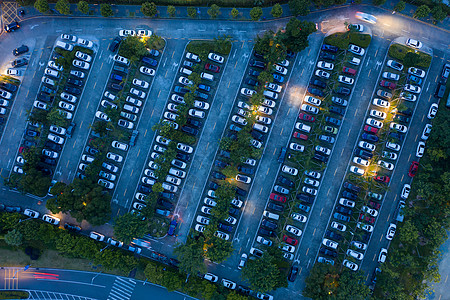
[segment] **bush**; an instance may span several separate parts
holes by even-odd
[[[168,13],[170,17],[174,17],[176,13],[176,8],[174,6],[170,5],[167,8],[167,13]]]
[[[89,4],[85,1],[79,1],[77,5],[77,7],[80,12],[84,14],[88,14],[89,12]]]
[[[71,13],[70,8],[70,4],[68,0],[58,0],[55,6],[56,10],[57,10],[62,14],[67,15]]]
[[[422,5],[418,7],[413,16],[413,17],[418,19],[427,17],[430,13],[431,12],[430,8],[426,5]]]
[[[197,12],[196,8],[192,7],[188,7],[187,9],[187,13],[189,17],[193,18],[197,17]]]
[[[231,12],[231,16],[234,18],[235,18],[239,15],[239,11],[235,8],[233,8]]]
[[[391,46],[388,51],[389,56],[403,63],[408,53],[410,53],[418,55],[418,57],[416,61],[415,62],[413,56],[409,56],[407,60],[408,63],[416,62],[416,67],[427,68],[430,66],[431,60],[431,56],[422,52],[417,52],[417,53],[412,49],[404,45],[396,44],[391,45]]]
[[[144,2],[141,6],[140,11],[146,16],[150,17],[154,17],[157,13],[157,8],[154,2]]]
[[[253,21],[255,21],[259,20],[262,15],[263,14],[262,9],[261,7],[253,7],[250,12],[250,16]]]
[[[309,8],[310,4],[311,4],[309,0],[292,0],[288,2],[290,10],[293,15],[298,16],[300,15],[303,16],[307,15],[310,11]]]
[[[219,15],[220,11],[220,7],[218,5],[214,4],[212,4],[210,8],[209,8],[207,12],[209,16],[213,19],[214,19]]]
[[[102,16],[105,17],[109,17],[114,15],[114,13],[110,4],[101,4],[100,7],[100,11]]]
[[[441,6],[435,6],[431,11],[432,16],[435,21],[436,22],[440,22],[444,20],[447,16],[447,13],[443,11]]]
[[[326,37],[324,41],[325,43],[336,46],[342,50],[347,50],[350,43],[357,45],[364,48],[367,48],[370,43],[371,39],[370,35],[366,34],[362,34],[354,32],[339,32],[341,33],[336,33]]]
[[[283,12],[283,10],[280,4],[278,3],[277,3],[272,7],[271,14],[274,18],[278,18],[282,16]]]
[[[24,291],[0,291],[0,299],[29,299],[30,295],[28,292]]]
[[[399,12],[403,11],[406,7],[406,5],[404,1],[399,1],[394,8],[394,11]]]
[[[47,0],[36,0],[35,4],[34,2],[34,7],[41,13],[45,13],[49,10],[49,6]]]

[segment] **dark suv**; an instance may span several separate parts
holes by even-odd
[[[13,50],[13,55],[16,56],[20,55],[21,54],[25,53],[29,51],[29,48],[25,45],[23,45]]]
[[[22,57],[22,58],[17,59],[12,62],[12,66],[15,67],[20,67],[24,66],[28,64],[28,60],[27,59]]]
[[[348,208],[341,206],[337,206],[336,209],[337,212],[345,214],[350,215],[352,214],[352,210]]]
[[[252,67],[260,68],[263,69],[265,68],[265,64],[263,62],[256,60],[250,60],[249,66],[250,65]]]
[[[5,28],[4,28],[6,32],[12,32],[20,28],[20,26],[18,22],[13,22],[5,26]]]

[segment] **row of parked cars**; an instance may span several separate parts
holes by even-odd
[[[37,110],[49,111],[53,106],[57,105],[57,111],[67,120],[66,126],[51,124],[48,129],[38,122],[28,122],[22,143],[16,161],[17,165],[13,167],[13,171],[20,174],[24,173],[22,167],[25,162],[22,153],[31,147],[38,146],[39,139],[46,138],[41,154],[41,163],[38,167],[41,172],[46,176],[51,176],[56,165],[66,139],[71,137],[75,126],[72,120],[76,110],[76,105],[79,99],[93,59],[91,55],[79,50],[74,50],[74,45],[89,49],[93,49],[93,42],[72,35],[62,34],[56,42],[52,57],[48,62],[41,80],[39,91],[33,103],[33,114]],[[75,58],[72,62],[72,66],[70,70],[66,70],[55,61],[64,56],[56,50],[57,48],[69,51],[75,51]],[[66,82],[63,88],[61,82]]]
[[[220,76],[221,68],[225,60],[224,57],[212,52],[208,54],[208,62],[203,62],[198,55],[190,52],[186,52],[182,63],[179,70],[179,75],[169,99],[165,112],[163,114],[162,122],[168,124],[177,130],[194,137],[198,137],[211,104],[207,102],[214,91],[214,87]],[[151,191],[152,187],[159,179],[156,174],[160,167],[156,161],[168,148],[170,143],[176,143],[176,157],[171,162],[171,166],[162,184],[164,190],[157,201],[158,207],[156,210],[156,214],[166,217],[170,215],[175,206],[177,194],[180,190],[183,181],[186,177],[191,156],[194,152],[194,145],[190,145],[172,140],[161,135],[156,136],[149,162],[145,168],[135,195],[135,201],[132,206],[135,211],[139,211],[146,206],[145,200],[147,196]],[[186,124],[182,126],[178,123],[182,109],[186,104],[183,96],[191,91],[187,88],[195,84],[188,77],[191,75],[195,67],[204,64],[204,70],[199,74],[202,81],[198,84],[198,88],[194,91],[195,99],[192,107],[188,108]],[[168,234],[173,235],[177,222],[173,219],[169,228]]]

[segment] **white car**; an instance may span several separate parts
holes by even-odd
[[[229,234],[225,233],[221,231],[217,231],[214,233],[214,237],[215,236],[224,240],[229,240],[230,237]]]
[[[302,232],[303,231],[298,228],[294,226],[290,225],[286,225],[285,228],[286,231],[295,235],[296,236],[301,236]]]
[[[339,200],[339,204],[346,207],[353,208],[355,207],[356,203],[354,201],[344,198],[340,198]]]
[[[354,157],[353,160],[354,163],[362,166],[365,167],[369,166],[369,161],[361,158],[359,157]]]
[[[426,74],[426,72],[425,71],[414,67],[410,67],[409,69],[408,67],[408,73],[412,75],[414,75],[420,78],[424,78]]]
[[[226,279],[222,279],[222,285],[227,288],[233,290],[236,288],[236,283],[235,283],[231,281]]]
[[[111,144],[112,147],[116,149],[121,149],[119,150],[127,151],[128,149],[128,145],[124,143],[117,141],[113,141]]]
[[[337,248],[339,244],[338,243],[333,241],[326,238],[324,238],[322,242],[322,244],[326,246],[327,247],[334,249],[338,249]]]
[[[86,39],[78,38],[77,43],[82,46],[86,48],[91,49],[93,46],[94,45],[92,41]]]
[[[396,70],[401,71],[403,70],[404,66],[398,62],[393,60],[388,60],[386,64],[390,67]]]
[[[305,170],[304,173],[307,176],[309,176],[316,179],[320,179],[322,174],[320,172],[312,170],[308,171],[309,170]]]
[[[60,109],[56,110],[58,111],[60,115],[61,115],[65,118],[68,119],[72,119],[73,115],[72,113],[62,110],[58,110]]]
[[[375,217],[378,215],[378,211],[374,209],[370,208],[367,206],[363,206],[362,209],[362,211],[369,214],[370,216]]]
[[[297,143],[292,142],[291,144],[290,142],[289,149],[296,151],[298,151],[303,152],[305,148],[304,146]]]
[[[310,195],[315,196],[317,195],[318,191],[316,189],[305,186],[303,186],[302,189],[303,192]]]
[[[190,153],[189,154],[193,152],[194,151],[193,147],[187,145],[182,143],[178,143],[177,145],[177,149],[186,153]]]
[[[417,94],[421,92],[421,87],[409,84],[407,84],[404,86],[404,90],[408,92],[415,93]]]
[[[427,118],[431,120],[432,119],[434,119],[438,110],[438,105],[435,103],[433,103],[430,107],[427,117]]]
[[[72,62],[72,64],[75,68],[76,67],[87,70],[90,68],[90,64],[86,62],[74,59]]]
[[[75,42],[77,41],[77,37],[73,35],[65,34],[61,34],[60,38],[63,40],[67,40],[71,42]]]
[[[355,174],[360,176],[364,175],[365,171],[362,169],[355,166],[351,166],[350,169],[351,172]]]
[[[370,109],[370,116],[380,119],[384,120],[386,117],[388,115],[384,112],[383,112],[376,110],[372,109],[371,111]]]
[[[288,70],[287,69],[287,68],[281,66],[274,64],[276,65],[273,65],[275,69],[275,72],[280,74],[282,75],[286,75]]]
[[[392,163],[386,162],[382,160],[378,160],[377,165],[385,169],[390,170],[390,171],[394,169],[394,165]]]
[[[272,241],[265,238],[261,236],[257,236],[256,240],[257,242],[262,244],[265,245],[270,246],[272,245]]]
[[[209,205],[207,206],[215,207],[217,204],[218,203],[210,198],[206,197],[204,199],[204,204]]]
[[[99,185],[107,189],[113,189],[115,185],[115,184],[107,180],[103,179],[99,179],[98,182]]]
[[[423,45],[422,42],[418,41],[419,40],[411,39],[411,38],[406,41],[406,45],[412,47],[416,49],[418,49],[422,48]]]
[[[383,108],[388,108],[390,107],[390,103],[388,101],[377,98],[374,98],[372,104],[373,102],[373,105]]]
[[[49,133],[47,137],[47,139],[57,144],[58,144],[62,145],[64,142],[65,141],[64,138],[63,138],[51,133]]]
[[[334,68],[334,64],[323,61],[320,61],[317,63],[317,67],[322,69],[329,70],[333,70]]]
[[[240,109],[241,108],[249,110],[253,110],[253,106],[250,105],[242,101],[239,101],[237,105]]]
[[[399,75],[394,73],[388,72],[383,72],[382,77],[385,79],[396,81],[398,81],[400,77]]]
[[[400,98],[400,99],[413,102],[417,100],[417,96],[410,93],[405,92],[401,92],[399,96]]]
[[[354,250],[350,249],[348,249],[346,253],[348,255],[358,260],[362,260],[364,256],[363,254]]]
[[[119,30],[119,36],[123,37],[130,36],[135,36],[136,34],[137,33],[133,30]]]
[[[123,157],[120,155],[110,152],[108,152],[106,156],[109,159],[117,162],[121,162],[123,161]]]
[[[411,188],[412,187],[408,184],[404,184],[403,189],[402,187],[401,198],[405,200],[409,197],[409,196]]]
[[[309,178],[305,178],[304,181],[305,184],[310,185],[314,187],[318,187],[320,184],[321,183],[317,180]]]
[[[351,245],[361,250],[366,250],[367,248],[367,244],[357,241],[353,241],[352,240]]]
[[[25,209],[23,213],[25,215],[30,217],[31,218],[39,218],[39,212],[29,209]]]
[[[256,93],[256,92],[257,91],[246,88],[242,88],[241,90],[241,94],[245,96],[249,97]]]
[[[335,221],[333,221],[330,226],[331,226],[331,228],[338,230],[342,232],[345,232],[347,227],[346,226],[346,225],[339,223]]]
[[[295,212],[291,214],[291,218],[296,221],[303,223],[305,223],[307,221],[307,217],[299,213],[295,213]]]
[[[104,96],[110,100],[114,101],[116,98],[117,97],[113,94],[107,91],[105,91]]]
[[[194,82],[183,76],[180,76],[178,80],[179,83],[183,85],[190,85],[190,86],[194,84]]]
[[[243,162],[243,163],[251,166],[255,166],[256,164],[256,160],[251,158],[246,158]]]
[[[154,71],[156,70],[143,66],[141,66],[139,70],[140,70],[141,73],[146,75],[153,76],[154,76],[156,72]]]
[[[282,87],[280,85],[273,83],[266,83],[265,88],[267,88],[269,90],[279,93],[282,91]]]
[[[208,54],[208,59],[209,59],[215,62],[222,64],[224,61],[224,57],[221,56],[217,54],[211,52],[211,53]]]
[[[134,95],[140,97],[138,98],[144,99],[146,97],[146,93],[142,91],[138,90],[134,88],[131,88],[130,91],[130,93]]]
[[[14,76],[21,76],[22,72],[20,70],[11,68],[8,68],[7,73],[7,75]]]
[[[189,109],[188,114],[193,117],[201,118],[205,118],[206,115],[205,112],[194,109]]]
[[[376,148],[375,145],[372,144],[364,141],[360,141],[358,144],[359,147],[370,151],[373,152],[375,149]]]
[[[374,228],[373,226],[368,224],[364,224],[361,222],[357,222],[357,227],[367,232],[373,232]]]
[[[256,116],[256,121],[260,123],[267,124],[265,125],[270,125],[272,122],[271,118],[268,117]]]
[[[316,106],[320,106],[322,102],[322,101],[318,99],[311,96],[306,96],[304,99],[305,102]]]
[[[47,84],[51,86],[54,86],[55,85],[55,81],[54,80],[47,77],[43,76],[41,81],[43,82],[41,83]],[[5,98],[8,99],[12,98],[7,96],[9,96],[8,94],[10,93],[6,92],[1,93],[0,91],[0,95]],[[6,97],[4,96],[2,95],[6,95]]]
[[[247,260],[247,256],[248,257],[246,253],[243,253],[241,256],[241,258],[237,268],[240,270],[244,267]]]
[[[319,113],[319,109],[316,107],[306,104],[302,104],[301,109],[302,110],[309,113],[313,114],[317,114]]]
[[[239,174],[237,174],[235,178],[236,180],[236,181],[248,184],[251,183],[251,178],[248,176],[243,175]]]
[[[401,148],[400,145],[397,144],[392,142],[386,142],[386,146],[387,148],[398,152],[400,149]]]
[[[52,68],[58,71],[63,71],[63,67],[59,65],[54,61],[50,60],[48,63],[48,67]]]
[[[375,120],[371,118],[367,118],[366,123],[366,124],[377,128],[381,128],[383,127],[383,123],[377,120]]]
[[[386,235],[386,239],[391,240],[392,240],[396,232],[396,225],[392,223],[391,223],[388,228]]]
[[[76,102],[78,98],[76,96],[66,93],[67,92],[62,92],[60,95],[60,97],[64,100],[68,101],[72,103],[76,103]]]
[[[50,69],[52,68],[47,68],[44,70],[44,74],[50,76],[57,78],[59,78],[59,72],[55,70]]]
[[[58,104],[59,107],[66,110],[70,111],[74,111],[75,110],[75,106],[72,104],[67,103],[63,101],[60,101]]]
[[[331,149],[317,145],[316,147],[315,145],[315,151],[319,152],[327,156],[331,155]]]
[[[237,115],[233,115],[232,117],[232,121],[236,123],[244,126],[247,125],[247,121],[243,118]]]
[[[211,282],[213,282],[213,283],[218,281],[219,277],[211,273],[207,273],[202,277],[205,279]]]
[[[137,30],[137,36],[144,37],[150,37],[152,35],[152,31],[150,30],[146,30],[140,29],[142,30]]]
[[[112,120],[104,113],[100,111],[97,111],[95,114],[96,117],[100,119],[108,122]]]
[[[421,141],[419,141],[418,144],[416,152],[416,156],[419,158],[423,157],[424,152],[425,148],[425,142]]]
[[[194,101],[194,107],[199,108],[204,110],[208,110],[210,106],[209,104],[203,101],[195,100]]]
[[[322,70],[316,70],[314,74],[319,77],[327,79],[330,77],[330,73],[326,72]]]
[[[338,81],[345,84],[352,85],[354,84],[354,79],[346,76],[340,75],[339,74]]]
[[[282,170],[282,172],[295,176],[298,174],[298,170],[296,168],[290,167],[286,165],[283,165]]]
[[[169,112],[164,112],[164,115],[163,113],[164,118],[175,121],[176,119],[176,118],[180,115]]]
[[[15,166],[13,168],[13,172],[20,174],[23,174],[24,172],[22,168],[23,167]]]
[[[375,24],[377,22],[377,18],[372,15],[360,12],[356,12],[355,17],[356,18],[360,20],[362,20],[372,24]]]
[[[124,64],[128,66],[130,65],[130,61],[126,58],[117,54],[113,56],[113,59],[115,62]]]
[[[365,54],[365,49],[353,44],[349,44],[349,46],[348,51],[356,55],[357,55],[361,56]]]
[[[383,248],[381,248],[380,253],[378,258],[378,262],[380,263],[384,263],[386,261],[387,255],[387,249]]]
[[[404,125],[393,122],[391,122],[390,125],[390,129],[393,129],[397,131],[402,133],[406,133],[408,129],[408,127]]]
[[[426,124],[421,137],[422,140],[426,140],[428,139],[431,132],[432,126],[431,124]]]
[[[276,104],[276,102],[272,100],[266,99],[265,98],[262,104],[265,106],[272,108],[274,108]]]
[[[284,243],[279,246],[279,247],[281,250],[286,252],[291,253],[295,252],[295,247]]]
[[[84,61],[89,63],[92,59],[92,56],[89,55],[80,51],[77,51],[75,54],[76,57]]]
[[[52,216],[48,214],[45,214],[42,216],[42,220],[49,223],[53,225],[58,225],[60,223],[60,219],[56,217]]]
[[[343,265],[353,271],[357,271],[358,270],[358,266],[357,264],[346,259],[343,261]]]
[[[132,84],[145,89],[149,87],[149,83],[145,81],[141,80],[135,78],[134,80],[133,78]]]

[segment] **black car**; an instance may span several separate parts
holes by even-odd
[[[120,37],[115,37],[113,41],[110,43],[109,48],[108,46],[109,51],[114,52],[117,50],[122,40]]]
[[[285,177],[281,175],[279,175],[277,179],[277,181],[286,186],[291,188],[295,186],[294,182]]]
[[[320,52],[319,57],[326,60],[330,60],[334,61],[336,58],[336,56],[330,53],[324,52]]]
[[[6,24],[4,28],[6,32],[12,32],[20,28],[20,24],[16,21],[11,23],[7,25]]]
[[[356,185],[349,182],[345,182],[344,184],[344,188],[345,188],[352,191],[356,193],[359,193],[361,189],[360,187]]]
[[[403,134],[402,134],[395,132],[390,132],[389,135],[392,138],[399,140],[400,142],[403,141],[403,137],[404,138]]]
[[[224,223],[219,223],[217,227],[222,230],[229,232],[231,232],[233,228],[232,226],[223,224]]]
[[[252,132],[250,132],[253,138],[259,141],[263,142],[264,140],[264,134],[261,133],[257,131],[253,130],[250,131]]]
[[[264,55],[255,51],[254,50],[253,54],[256,58],[263,59],[264,59]]]
[[[65,223],[64,226],[65,229],[68,230],[72,231],[79,232],[82,230],[80,226],[68,223]]]
[[[233,208],[235,207],[230,207],[228,211],[229,214],[232,215],[237,216],[239,213],[239,209]]]
[[[317,79],[314,79],[310,81],[310,85],[313,85],[321,88],[325,88],[326,87],[326,83],[322,81]]]
[[[175,199],[175,195],[173,193],[165,192],[161,192],[160,191],[159,196],[165,198],[169,200],[173,200]]]
[[[275,235],[274,231],[265,229],[263,228],[259,228],[258,233],[259,235],[273,237],[271,236],[275,236]]]
[[[355,152],[354,150],[355,155],[360,157],[364,159],[370,159],[374,156],[373,155],[372,153],[365,150],[359,149],[355,149]]]
[[[186,162],[190,161],[190,156],[186,154],[181,153],[177,153],[176,156],[176,158]]]
[[[316,96],[323,97],[325,96],[324,92],[321,90],[309,87],[308,88],[308,93],[309,93]]]
[[[62,151],[62,146],[58,144],[54,143],[50,141],[46,141],[45,146],[45,148],[47,148],[57,152]]]
[[[41,163],[42,162],[46,164],[51,165],[53,166],[56,165],[56,160],[54,159],[46,158],[42,157],[41,159]]]
[[[237,140],[237,136],[236,134],[232,132],[228,132],[226,136],[232,140],[236,141]]]
[[[413,110],[408,108],[409,109],[401,110],[403,111],[399,111],[396,113],[401,114],[407,116],[412,116],[413,112]]]
[[[333,103],[341,106],[345,106],[344,107],[348,105],[348,101],[338,97],[333,96],[331,99]]]
[[[337,206],[336,209],[336,211],[343,214],[350,215],[352,214],[352,210],[346,207],[341,206]]]
[[[337,257],[337,253],[336,251],[327,249],[328,248],[321,247],[319,251],[322,254],[334,257]]]
[[[21,207],[5,206],[4,210],[7,212],[11,213],[16,212],[20,212],[22,211]]]
[[[43,85],[42,84],[41,91],[42,92],[49,94],[53,94],[55,92],[54,90]]]
[[[238,168],[239,172],[243,173],[247,175],[253,175],[254,173],[254,169],[249,167],[239,166]]]
[[[297,199],[298,199],[307,203],[312,204],[314,203],[314,197],[312,197],[302,193],[300,193],[296,195]]]
[[[372,142],[378,142],[379,139],[378,136],[372,134],[364,133],[362,135],[362,140]]]
[[[357,195],[347,191],[343,191],[343,197],[348,199],[355,200],[357,199]]]
[[[313,159],[326,163],[327,163],[328,159],[328,157],[320,154],[319,153],[315,153],[313,157]]]
[[[251,78],[246,78],[244,81],[245,84],[252,86],[258,86],[259,84],[259,82]]]
[[[248,193],[244,190],[238,187],[235,188],[236,192],[237,195],[245,197],[247,194]]]
[[[334,113],[339,115],[344,116],[345,112],[345,108],[344,110],[343,108],[331,105],[329,108],[329,112]]]
[[[139,185],[139,191],[143,193],[148,193],[152,192],[152,189],[143,185]]]
[[[198,89],[208,92],[212,91],[211,90],[211,87],[207,85],[203,84],[199,84],[198,87]]]
[[[38,99],[39,100],[47,102],[51,102],[53,100],[53,96],[52,98],[49,94],[43,92],[39,92],[37,97]]]
[[[215,178],[219,180],[223,180],[226,179],[226,176],[220,172],[213,171],[211,174],[213,178]]]
[[[189,118],[187,118],[186,123],[190,125],[198,128],[202,126],[202,122],[200,121]]]
[[[282,212],[284,210],[284,206],[282,205],[271,202],[269,202],[267,206],[268,209],[275,211]]]
[[[196,90],[194,93],[195,96],[203,100],[207,100],[209,96],[208,94],[200,92],[201,91]]]
[[[341,125],[341,120],[339,120],[335,118],[327,116],[325,119],[326,122],[334,125],[339,126]]]
[[[174,208],[174,204],[170,202],[160,198],[157,200],[157,204],[158,204],[167,209],[172,210]]]
[[[19,88],[15,85],[7,82],[0,82],[0,87],[3,89],[12,93],[17,91],[18,89]]]
[[[324,51],[335,53],[337,53],[339,49],[338,47],[326,44],[323,44],[321,50]]]
[[[28,60],[26,58],[22,57],[23,58],[19,58],[13,61],[12,64],[13,67],[20,67],[24,66],[28,64]]]
[[[224,157],[226,158],[230,158],[230,152],[225,150],[220,150],[219,155]]]
[[[249,296],[252,292],[252,290],[250,288],[239,285],[237,289],[237,290],[239,293],[244,295],[245,296]]]
[[[344,87],[340,86],[342,87],[338,87],[335,92],[338,94],[344,95],[346,96],[350,95],[351,91],[349,88]]]
[[[25,53],[29,51],[29,48],[25,45],[23,45],[13,50],[13,55],[16,56],[20,55],[21,54]]]
[[[182,131],[193,136],[197,136],[199,132],[199,130],[186,125],[181,127],[181,131]]]
[[[343,237],[341,235],[330,230],[326,230],[325,235],[326,237],[336,241],[338,241],[342,240]]]
[[[252,67],[261,68],[259,69],[264,69],[265,67],[265,63],[257,60],[252,60],[254,59],[250,60],[249,65]]]
[[[110,83],[108,86],[108,88],[118,91],[121,91],[123,89],[123,85],[114,83]]]
[[[99,153],[99,150],[95,148],[88,146],[86,146],[85,151],[90,154],[95,155]]]
[[[174,91],[175,93],[179,93],[179,94],[183,95],[189,92],[189,90],[188,89],[181,86],[175,86]]]
[[[75,95],[80,95],[82,91],[81,90],[81,89],[69,86],[66,86],[64,89],[65,92]]]
[[[298,274],[299,270],[298,265],[295,264],[291,266],[290,271],[288,275],[288,279],[289,281],[294,282]]]
[[[224,168],[228,166],[229,164],[225,162],[219,160],[215,160],[215,161],[214,165],[220,168]]]
[[[151,66],[155,66],[153,67],[157,66],[158,61],[154,59],[149,57],[143,57],[142,60],[143,63],[148,65]]]
[[[68,78],[67,81],[67,83],[73,85],[81,87],[83,85],[83,81],[76,79],[72,78]]]
[[[210,181],[208,187],[210,188],[208,189],[217,190],[219,186],[217,183],[216,183],[212,181]]]
[[[409,123],[411,120],[411,118],[403,115],[397,114],[396,114],[394,118],[395,121],[398,121],[404,123]]]
[[[259,76],[261,72],[256,70],[250,69],[248,73],[248,75],[255,77],[258,77]]]

